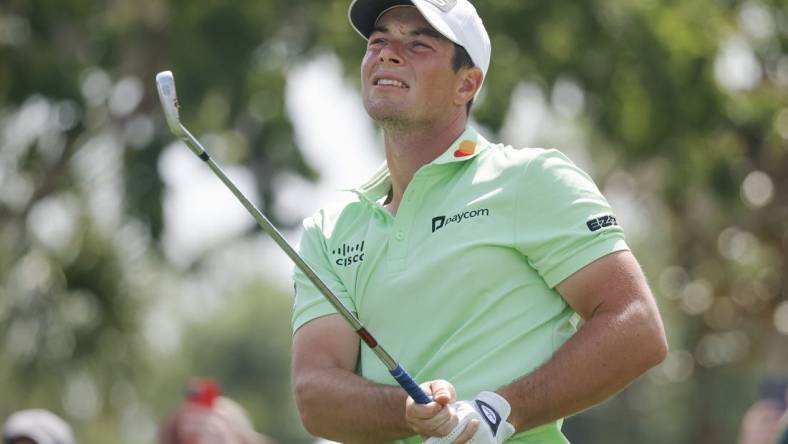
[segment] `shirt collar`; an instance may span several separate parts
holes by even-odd
[[[468,126],[462,134],[437,158],[430,163],[430,165],[438,165],[461,162],[467,161],[474,158],[481,152],[485,150],[489,144],[473,127]],[[391,187],[390,176],[386,162],[362,185],[354,189],[347,190],[355,193],[365,200],[375,202],[388,194]]]
[[[452,144],[445,152],[432,162],[432,164],[443,164],[466,161],[475,157],[486,148],[489,142],[484,139],[474,128],[469,126]]]

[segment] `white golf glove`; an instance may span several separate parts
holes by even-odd
[[[459,424],[445,437],[431,437],[424,441],[427,444],[450,444],[461,435],[465,428],[472,419],[478,419],[480,423],[478,429],[468,444],[503,444],[514,432],[514,428],[507,420],[511,410],[509,403],[502,397],[493,392],[482,391],[472,400],[463,400],[452,404],[456,411],[459,418]]]

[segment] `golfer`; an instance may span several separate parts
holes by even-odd
[[[369,181],[352,191],[346,204],[322,210],[306,221],[299,252],[318,274],[435,400],[423,405],[414,403],[343,319],[298,269],[295,273],[296,293],[293,317],[293,381],[297,405],[307,431],[317,436],[344,443],[558,443],[568,442],[561,432],[562,419],[607,399],[665,357],[667,347],[661,318],[642,272],[609,205],[589,176],[556,150],[514,148],[486,140],[468,124],[468,112],[487,75],[491,51],[489,36],[474,7],[466,0],[354,0],[348,10],[352,26],[368,41],[361,67],[362,95],[367,114],[383,128],[386,163]]]

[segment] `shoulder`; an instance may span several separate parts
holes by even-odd
[[[500,143],[488,143],[487,149],[480,155],[478,163],[481,170],[497,171],[501,173],[505,172],[518,175],[529,181],[548,180],[557,174],[561,174],[562,170],[569,169],[584,174],[569,158],[557,149],[547,148],[534,148],[528,147],[518,148]]]
[[[364,216],[365,203],[362,202],[358,196],[349,194],[347,199],[327,205],[303,220],[304,233],[319,234],[323,237],[329,238],[338,230],[342,230],[355,221]]]

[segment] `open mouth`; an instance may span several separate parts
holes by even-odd
[[[374,86],[389,86],[404,89],[409,89],[409,86],[405,83],[399,80],[386,78],[381,78],[374,81]]]

